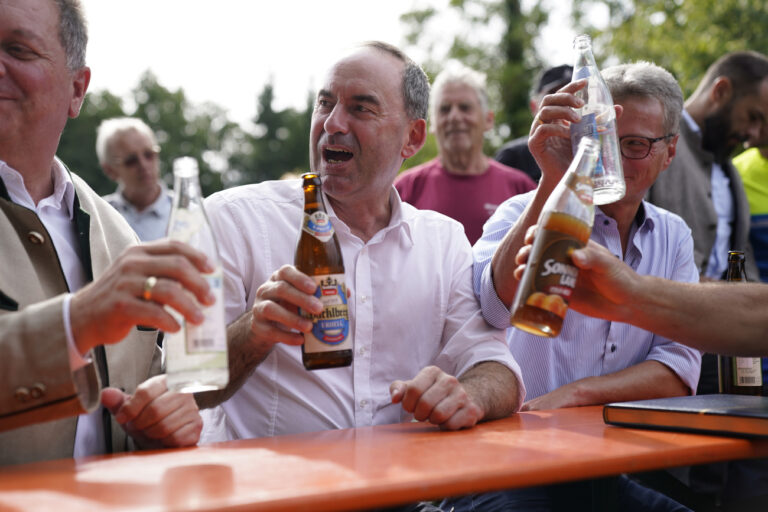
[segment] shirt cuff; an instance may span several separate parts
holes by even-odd
[[[491,275],[491,265],[488,264],[481,275],[480,284],[480,300],[482,312],[484,317],[489,324],[500,329],[507,329],[510,325],[510,311],[504,304],[499,297],[495,289]]]
[[[73,334],[71,329],[70,312],[70,303],[72,294],[67,294],[64,298],[62,311],[64,327],[66,337],[69,356],[70,370],[74,372],[91,363],[90,353],[85,356],[79,353],[79,351],[76,346]]]

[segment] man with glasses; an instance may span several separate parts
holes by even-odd
[[[143,242],[162,238],[165,234],[172,205],[172,195],[160,178],[159,169],[159,148],[154,131],[140,119],[123,117],[104,120],[99,126],[96,144],[97,155],[101,166],[107,176],[118,183],[117,191],[104,197],[128,222]]]
[[[533,123],[529,145],[543,172],[538,190],[508,199],[486,223],[483,236],[474,247],[474,286],[487,322],[499,328],[506,328],[509,348],[521,367],[527,395],[522,411],[601,404],[609,402],[692,394],[699,377],[700,352],[643,329],[584,316],[572,310],[567,312],[560,335],[549,340],[509,327],[510,307],[519,283],[514,277],[515,259],[528,228],[536,223],[543,205],[572,160],[568,125],[580,119],[575,110],[584,103],[573,94],[587,83],[581,79],[545,97]],[[685,282],[698,282],[690,231],[681,218],[643,201],[646,191],[674,158],[683,99],[680,87],[669,72],[653,64],[644,62],[608,67],[602,73],[617,106],[617,125],[627,188],[625,197],[614,203],[596,207],[591,239],[603,245],[637,272]],[[589,485],[574,484],[467,497],[478,510],[515,510],[514,505],[540,503],[543,510],[572,510],[575,494],[587,504],[591,498]],[[621,488],[620,498],[634,491]],[[456,510],[467,509],[464,502]]]

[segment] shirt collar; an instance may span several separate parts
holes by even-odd
[[[644,199],[639,206],[634,219],[635,226],[639,229],[645,227],[652,231],[655,225],[653,215],[649,215],[650,211],[647,207],[647,203]],[[598,206],[595,211],[595,215],[596,219],[612,219],[599,208]]]
[[[51,169],[54,188],[52,195],[39,201],[41,206],[44,202],[64,209],[71,221],[73,216],[75,192],[74,184],[70,175],[64,164],[56,157],[52,163]],[[0,173],[10,198],[14,202],[32,210],[36,210],[36,206],[25,186],[23,176],[5,162],[0,159]]]
[[[700,134],[701,130],[699,126],[689,113],[684,108],[682,111],[682,117],[686,122],[691,131],[696,132],[694,133]]]
[[[384,237],[390,231],[400,227],[409,245],[413,245],[412,231],[411,224],[415,217],[413,208],[409,209],[406,208],[394,186],[390,188],[390,195],[389,199],[391,211],[391,217],[388,225],[373,236],[369,243],[375,243]],[[348,227],[335,213],[327,195],[323,191],[323,194],[328,215],[335,221],[334,229],[339,229],[335,226],[343,226],[344,231],[349,233],[350,231]]]
[[[156,200],[141,212],[142,215],[147,214],[152,214],[159,217],[163,217],[170,210],[172,201],[172,193],[168,188],[163,180],[157,180],[161,188],[161,191]],[[114,194],[110,195],[110,201],[114,206],[123,211],[129,211],[138,213],[138,209],[123,196],[123,185],[119,185]]]

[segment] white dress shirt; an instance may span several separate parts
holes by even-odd
[[[389,225],[364,243],[334,214],[326,198],[326,206],[343,252],[346,284],[351,293],[349,308],[355,360],[350,367],[308,371],[301,365],[301,347],[278,344],[234,396],[219,408],[206,414],[203,441],[264,436],[401,422],[413,419],[399,404],[392,404],[388,387],[395,379],[409,380],[427,365],[435,365],[457,377],[481,361],[495,361],[505,365],[519,377],[521,403],[524,393],[518,367],[505,344],[503,331],[492,328],[484,321],[472,289],[472,253],[460,223],[435,212],[418,210],[401,201],[393,187],[391,197],[392,215]],[[205,207],[217,237],[225,274],[225,298],[228,323],[236,319],[253,306],[256,290],[282,265],[292,264],[304,209],[301,181],[296,179],[244,186],[219,192],[206,199]]]
[[[87,283],[86,273],[82,265],[78,241],[73,224],[75,191],[73,183],[63,164],[56,157],[52,167],[54,190],[52,195],[42,199],[36,205],[25,187],[23,176],[4,162],[0,160],[0,174],[10,197],[13,202],[34,211],[49,234],[57,255],[70,292],[77,291]],[[104,453],[106,448],[103,429],[101,423],[101,410],[98,408],[89,414],[81,415],[78,419],[74,450],[75,457]],[[87,361],[77,351],[71,331],[69,309],[71,294],[64,299],[62,313],[67,337],[70,359],[70,365],[73,371],[85,365]]]

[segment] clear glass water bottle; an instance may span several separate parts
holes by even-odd
[[[593,176],[594,196],[594,204],[598,205],[612,203],[622,198],[626,190],[616,123],[615,109],[611,94],[597,67],[592,50],[590,36],[580,35],[574,39],[575,58],[572,81],[576,81],[587,78],[588,82],[586,86],[575,94],[586,103],[578,111],[581,116],[581,121],[571,125],[571,141],[574,154],[582,137],[587,136],[598,139],[601,144],[600,156]]]
[[[229,380],[226,329],[223,295],[223,272],[214,235],[204,210],[197,161],[189,156],[174,160],[174,200],[168,228],[168,237],[188,244],[204,253],[216,270],[205,276],[216,299],[214,304],[203,309],[205,319],[201,325],[188,324],[180,314],[169,308],[174,317],[181,324],[181,329],[175,333],[166,333],[164,340],[165,365],[169,389],[185,392],[197,392],[224,388]]]

